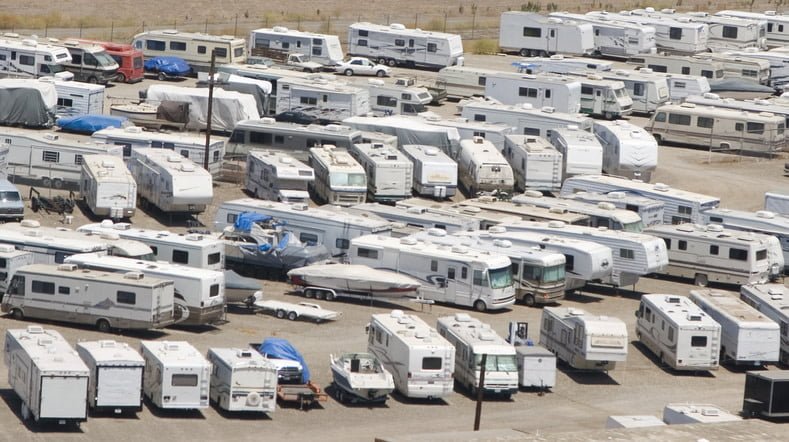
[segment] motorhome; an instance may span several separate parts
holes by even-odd
[[[561,53],[581,55],[591,54],[595,51],[594,30],[591,24],[578,22],[555,17],[547,17],[536,13],[512,11],[502,13],[500,22],[499,45],[504,52],[516,52],[523,57]]]
[[[432,146],[407,144],[402,147],[403,153],[412,161],[414,170],[413,177],[413,189],[417,195],[442,199],[454,196],[457,190],[458,176],[458,166],[456,162],[437,148]]]
[[[212,178],[210,173],[190,160],[181,156],[162,149],[142,148],[133,151],[128,163],[128,167],[138,185],[139,206],[146,207],[150,204],[167,213],[202,213],[213,200]]]
[[[444,338],[439,335],[437,331],[415,315],[406,314],[401,310],[394,310],[389,313],[373,314],[367,327],[368,341],[368,351],[374,354],[385,368],[392,373],[396,388],[404,397],[415,398],[442,399],[452,394],[454,383],[455,358],[456,354],[455,347]]]
[[[435,87],[445,91],[449,99],[454,99],[458,100],[475,96],[484,96],[488,76],[502,73],[502,71],[491,69],[481,68],[466,66],[448,66],[438,71]]]
[[[110,56],[102,46],[83,43],[78,40],[69,39],[61,41],[55,40],[52,44],[65,47],[71,55],[71,61],[65,64],[65,69],[74,75],[73,81],[80,81],[90,83],[106,84],[115,80],[119,66],[117,62]],[[49,43],[54,39],[47,39]]]
[[[721,326],[721,363],[730,362],[734,364],[744,364],[758,366],[779,361],[780,348],[780,328],[777,323],[743,301],[735,294],[713,290],[691,290],[689,298]]]
[[[769,80],[767,84],[780,91],[789,81],[789,54],[785,53],[782,48],[778,48],[768,51],[761,51],[752,49],[732,50],[726,52],[722,55],[732,60],[739,58],[744,58],[761,60],[769,62]]]
[[[246,40],[227,35],[219,36],[201,33],[179,31],[175,30],[152,30],[136,34],[133,38],[131,45],[136,49],[141,50],[146,58],[161,56],[176,56],[186,61],[192,68],[193,72],[208,72],[214,55],[216,64],[235,63],[244,63],[246,59]]]
[[[40,42],[34,39],[21,38],[13,33],[9,39],[7,33],[0,37],[0,77],[14,77],[33,78],[53,76],[64,79],[73,79],[73,75],[66,70],[66,64],[70,62],[71,56],[67,49],[48,43]]]
[[[105,144],[123,147],[123,157],[128,160],[132,155],[133,150],[144,148],[169,150],[189,159],[201,167],[205,165],[206,142],[205,137],[194,134],[148,131],[136,126],[122,128],[106,128],[92,133],[92,139]],[[213,137],[208,148],[208,171],[213,175],[219,174],[222,167],[222,160],[225,155],[225,140]]]
[[[548,57],[531,57],[519,62],[513,62],[512,65],[517,68],[518,72],[529,74],[536,74],[542,72],[562,74],[568,74],[581,71],[596,72],[601,72],[610,71],[614,66],[613,62],[594,58],[580,57],[559,54]]]
[[[723,409],[715,405],[709,404],[685,403],[679,404],[667,404],[663,410],[663,420],[667,425],[688,424],[711,424],[741,421],[741,417],[735,414],[730,413]]]
[[[774,236],[778,239],[783,252],[784,264],[784,272],[789,271],[789,217],[764,210],[753,212],[739,210],[715,208],[706,210],[702,214],[704,223],[713,223],[721,225],[725,228]]]
[[[593,116],[602,117],[606,119],[617,119],[628,115],[632,113],[633,100],[629,96],[623,81],[605,79],[604,77],[595,74],[591,74],[584,77],[570,77],[577,78],[581,83],[581,103],[580,112]]]
[[[13,245],[5,244],[0,244],[0,294],[5,293],[10,280],[9,276],[19,268],[25,266],[29,265],[34,263],[34,256],[32,252],[15,249]]]
[[[662,224],[664,217],[664,203],[656,200],[625,192],[616,191],[610,193],[586,192],[579,192],[568,194],[560,195],[560,198],[573,199],[594,204],[605,203],[609,203],[620,209],[632,211],[638,214],[642,221],[645,227]]]
[[[78,39],[82,43],[97,45],[103,47],[109,56],[112,57],[119,66],[114,82],[121,83],[135,83],[143,80],[144,76],[144,69],[143,52],[129,44],[125,44],[103,41]]]
[[[653,136],[643,129],[624,121],[595,121],[592,130],[595,136],[599,141],[603,150],[602,171],[608,174],[646,181],[650,181],[652,172],[656,169],[658,160],[658,145]]]
[[[511,193],[514,186],[514,177],[512,168],[499,150],[488,141],[480,137],[475,137],[471,139],[460,140],[460,152],[457,158],[458,168],[458,179],[468,192],[471,197],[475,196],[478,192],[502,192]]]
[[[612,203],[589,203],[582,201],[565,198],[557,198],[545,196],[540,192],[532,191],[527,191],[522,194],[513,196],[512,202],[516,204],[522,204],[551,209],[583,214],[589,217],[587,226],[595,228],[602,227],[606,229],[637,233],[642,231],[644,227],[643,221],[638,214],[629,210],[616,208]]]
[[[395,23],[387,25],[382,25],[365,22],[352,23],[348,28],[347,54],[352,55],[366,57],[391,66],[404,65],[410,67],[419,66],[431,68],[439,68],[456,65],[463,65],[463,47],[461,35],[407,28],[403,24]]]
[[[562,179],[566,178],[570,176],[589,174],[597,175],[602,173],[603,153],[603,148],[598,139],[592,134],[586,131],[582,131],[576,125],[571,125],[566,128],[560,128],[552,130],[549,141],[562,156]]]
[[[707,78],[693,75],[673,74],[663,74],[669,87],[669,94],[671,102],[681,102],[685,98],[692,95],[702,95],[711,91],[711,87]],[[641,68],[639,72],[646,70],[649,72],[654,72],[650,69],[646,68]]]
[[[368,190],[367,177],[364,168],[344,149],[338,149],[334,146],[326,145],[326,146],[310,148],[310,163],[315,171],[315,178],[311,187],[316,199],[326,203],[347,206],[365,202]]]
[[[394,84],[389,84],[380,79],[370,79],[367,84],[368,88],[370,109],[374,114],[381,115],[410,115],[414,116],[427,111],[426,105],[434,99],[427,88],[416,86],[401,86]]]
[[[308,191],[309,184],[315,181],[315,176],[313,168],[286,153],[268,150],[250,150],[247,156],[245,182],[244,188],[256,198],[273,201],[300,203],[308,203],[310,199]]]
[[[698,106],[706,106],[737,110],[745,112],[764,113],[771,113],[775,115],[785,117],[785,124],[789,124],[789,106],[784,106],[773,102],[769,100],[759,99],[750,99],[740,100],[733,98],[724,98],[717,94],[711,93],[707,93],[702,95],[693,95],[685,98],[685,102],[694,104]]]
[[[560,112],[575,113],[582,112],[582,85],[578,78],[549,74],[530,75],[511,72],[502,72],[488,75],[485,87],[485,96],[507,105],[518,105],[524,103],[530,103],[534,108],[549,106]]]
[[[688,55],[650,54],[641,54],[637,56],[631,57],[627,60],[628,64],[650,69],[654,72],[663,73],[673,73],[705,77],[709,80],[719,80],[724,78],[724,63],[713,59],[698,58]]]
[[[38,81],[51,81],[54,85],[57,95],[57,104],[55,112],[58,117],[69,117],[94,114],[92,115],[102,114],[104,110],[105,85],[86,83],[75,81],[65,81],[51,77],[42,77]]]
[[[540,333],[540,344],[557,355],[557,358],[565,362],[573,369],[610,371],[614,369],[617,362],[622,362],[626,360],[629,342],[626,324],[622,320],[615,317],[599,315],[592,315],[580,309],[561,307],[545,307],[542,313]]]
[[[789,364],[789,289],[784,284],[778,283],[770,284],[744,285],[740,287],[740,298],[758,311],[777,323],[780,327],[780,354],[779,359],[781,364]]]
[[[481,137],[489,141],[500,150],[504,149],[505,137],[513,132],[513,127],[503,123],[496,123],[480,121],[475,121],[464,118],[460,118],[444,119],[432,117],[428,117],[424,119],[428,124],[456,129],[461,139],[470,139],[474,137]]]
[[[273,115],[276,109],[276,100],[277,82],[283,78],[315,78],[312,74],[304,72],[262,64],[254,64],[250,65],[240,64],[226,64],[216,67],[217,73],[224,73],[257,80],[266,81],[271,84],[271,93],[268,98],[268,108],[265,113],[260,116]]]
[[[720,198],[673,188],[661,183],[651,184],[636,180],[600,175],[590,175],[588,176],[577,176],[565,180],[560,194],[565,195],[580,192],[592,192],[607,193],[617,191],[622,191],[639,195],[659,201],[664,202],[664,215],[663,222],[667,224],[696,223],[703,223],[702,213],[708,209],[717,208],[720,204]]]
[[[439,317],[437,320],[436,331],[455,347],[455,360],[454,379],[458,384],[464,386],[473,396],[481,386],[482,394],[492,394],[507,398],[518,392],[518,374],[515,347],[507,342],[493,330],[491,326],[465,313],[457,313],[451,316]],[[482,360],[485,360],[484,371],[484,383],[481,384]]]
[[[512,133],[549,138],[553,129],[576,125],[582,130],[591,130],[594,119],[582,114],[573,114],[558,112],[554,109],[549,107],[541,108],[535,108],[528,104],[523,104],[515,106],[483,101],[469,101],[462,103],[461,116],[471,121],[502,123],[509,125],[514,128]]]
[[[88,404],[91,409],[100,411],[105,410],[110,410],[117,414],[142,411],[143,405],[143,395],[142,391],[143,381],[144,361],[141,355],[126,343],[110,340],[77,342],[76,352],[91,372],[88,387]]]
[[[212,366],[192,345],[184,341],[148,341],[144,340],[140,342],[142,355],[145,361],[145,368],[143,378],[143,391],[150,401],[159,408],[166,409],[200,409],[209,407],[210,373]]]
[[[661,51],[684,54],[692,54],[707,51],[709,39],[709,26],[704,23],[695,23],[684,20],[673,20],[668,17],[647,17],[634,14],[629,11],[615,12],[593,11],[585,14],[592,17],[609,19],[614,22],[622,22],[652,27],[656,30],[655,37],[656,48]]]
[[[738,285],[764,283],[775,280],[780,276],[784,266],[783,256],[778,239],[770,235],[757,234],[725,229],[721,225],[712,224],[704,226],[686,223],[678,225],[656,225],[645,229],[645,233],[661,238],[665,241],[669,256],[669,265],[659,273],[668,275],[693,279],[696,285],[705,286],[709,282]]]
[[[78,425],[87,419],[88,399],[89,370],[70,345],[58,331],[31,324],[25,329],[8,329],[5,334],[4,361],[8,371],[8,384],[21,400],[21,415],[24,422],[31,419],[38,423],[54,422],[63,425],[73,423]]]
[[[339,39],[336,35],[321,34],[290,29],[280,26],[275,26],[271,28],[263,28],[251,30],[249,40],[249,55],[265,55],[269,51],[274,51],[285,54],[297,52],[305,55],[308,60],[331,66],[343,62],[344,56]]]
[[[207,358],[212,366],[210,382],[210,399],[216,403],[222,409],[228,411],[252,411],[270,414],[276,410],[277,391],[277,368],[271,361],[259,353],[250,348],[245,349],[235,348],[209,348]]]
[[[669,86],[666,75],[652,72],[650,69],[632,70],[624,69],[617,69],[609,71],[597,71],[592,74],[610,81],[621,81],[624,85],[626,91],[632,101],[632,112],[646,114],[654,112],[658,107],[666,103],[671,99]],[[588,75],[589,71],[571,73],[568,75]]]
[[[414,178],[412,161],[402,152],[395,147],[377,143],[353,144],[349,152],[367,173],[367,201],[391,202],[411,197]]]
[[[561,221],[568,224],[581,225],[589,225],[589,217],[585,215],[571,213],[561,210],[552,210],[532,205],[518,204],[511,201],[500,200],[497,196],[482,196],[478,198],[470,198],[457,203],[452,203],[450,207],[456,210],[477,216],[481,216],[485,212],[499,215],[498,224],[512,220],[545,221]],[[482,230],[486,230],[490,227],[490,223],[486,223]]]
[[[789,44],[789,18],[782,14],[776,13],[776,11],[757,12],[733,10],[723,10],[714,14],[717,16],[723,16],[734,17],[756,21],[767,21],[766,34],[767,44],[769,47],[782,46]]]
[[[771,85],[771,76],[770,61],[765,59],[749,57],[746,55],[741,55],[733,56],[725,53],[717,52],[712,52],[708,53],[695,54],[693,58],[717,61],[723,63],[724,71],[724,78],[737,78],[750,81],[758,84]]]
[[[515,301],[515,292],[510,268],[511,262],[507,256],[499,253],[480,252],[461,246],[449,247],[432,244],[410,238],[395,238],[376,235],[366,235],[352,239],[348,256],[351,263],[367,265],[371,267],[390,270],[410,276],[423,283],[419,293],[423,298],[445,303],[471,307],[478,311],[508,309]]]
[[[561,187],[563,173],[562,166],[565,156],[546,140],[540,137],[513,134],[506,137],[502,153],[511,166],[514,173],[515,182],[514,189],[521,190],[531,189],[539,191],[558,191]]]
[[[107,216],[113,219],[129,218],[134,215],[136,209],[137,187],[133,177],[120,157],[107,155],[86,155],[83,159],[79,188],[79,192],[89,210],[96,216]]]
[[[420,144],[433,146],[453,157],[458,153],[460,137],[458,129],[454,127],[434,125],[427,122],[425,118],[401,115],[394,115],[382,117],[360,116],[348,118],[343,121],[343,126],[348,126],[356,130],[374,132],[396,136],[398,149],[410,144]]]
[[[25,204],[24,203],[19,189],[13,184],[5,178],[0,178],[0,220],[5,221],[13,221],[20,222],[24,217]]]
[[[646,294],[641,296],[639,308],[636,312],[636,333],[638,340],[658,358],[661,364],[665,364],[675,370],[687,370],[691,371],[714,370],[718,369],[721,340],[721,327],[717,322],[685,296],[665,294]]]
[[[592,17],[587,15],[567,12],[550,12],[548,16],[592,25],[594,46],[593,55],[608,57],[625,57],[642,53],[648,53],[656,48],[656,27],[622,22],[615,22],[605,17]]]
[[[311,78],[283,77],[277,82],[276,105],[275,110],[277,114],[289,111],[303,112],[314,117],[335,121],[339,121],[354,116],[365,115],[371,112],[370,94],[367,88],[336,80],[327,80],[323,78]]]
[[[413,227],[422,230],[433,228],[441,229],[449,233],[479,230],[480,226],[479,221],[472,218],[453,216],[447,213],[435,212],[429,210],[425,207],[408,207],[396,205],[395,206],[377,203],[366,203],[350,207],[349,210],[352,213],[370,213],[392,222],[404,224],[409,227]]]

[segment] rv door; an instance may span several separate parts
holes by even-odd
[[[558,53],[558,28],[549,28],[547,34],[547,51],[551,53]]]

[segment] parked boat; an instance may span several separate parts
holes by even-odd
[[[345,353],[338,356],[330,355],[330,365],[337,396],[341,402],[385,402],[388,396],[395,388],[393,376],[383,367],[375,356],[369,353]]]
[[[416,291],[421,285],[418,281],[408,276],[384,270],[374,269],[365,265],[341,264],[319,264],[293,269],[288,272],[288,277],[292,283],[299,286],[331,289],[339,293],[362,293],[374,296],[402,297]]]

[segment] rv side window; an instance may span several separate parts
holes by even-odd
[[[634,251],[629,249],[620,249],[620,256],[621,258],[630,259],[634,259]]]
[[[483,122],[486,121],[486,116],[482,114],[475,114],[474,117],[474,121],[479,121]]]
[[[540,38],[541,36],[541,28],[525,27],[523,27],[523,36],[525,37]]]
[[[766,260],[767,258],[767,251],[765,250],[758,250],[756,253],[756,260],[759,261]]]
[[[33,293],[48,294],[55,294],[55,284],[51,282],[33,280],[31,284],[31,290]]]
[[[681,250],[687,250],[687,242],[683,240],[679,240],[681,241],[678,241],[678,249]]]
[[[767,26],[767,32],[773,32],[773,23],[768,23]]]
[[[132,305],[136,304],[136,295],[134,292],[122,291],[117,291],[116,296],[116,302],[120,304],[128,304]]]
[[[318,236],[314,234],[301,232],[299,236],[299,240],[304,243],[310,245],[314,245],[318,244]]]
[[[691,116],[689,115],[671,113],[668,120],[670,124],[682,125],[689,126],[691,121]]]
[[[182,150],[180,150],[180,155],[184,157],[185,158],[189,158],[189,151],[184,149]]]
[[[537,128],[528,128],[528,127],[523,130],[524,135],[540,136],[540,130]]]
[[[215,252],[217,253],[212,253],[208,255],[207,260],[207,264],[211,265],[219,263],[221,259],[221,255],[220,252]]]
[[[650,308],[646,306],[645,310],[645,314],[644,318],[648,321],[652,322],[652,313]]]
[[[422,370],[440,370],[442,367],[442,358],[438,357],[424,357],[422,363]]]
[[[169,46],[170,50],[181,51],[186,51],[186,46],[187,46],[185,42],[179,42],[171,41]]]
[[[434,272],[438,270],[438,264],[436,260],[431,260],[430,265],[430,270]]]
[[[702,347],[702,348],[707,346],[707,337],[705,336],[692,336],[691,339],[691,346],[694,347]]]
[[[207,49],[206,46],[200,45],[198,46],[197,47],[197,53],[200,54],[205,54],[207,53]]]
[[[427,51],[433,53],[437,52],[437,45],[434,43],[428,43],[427,47]]]
[[[166,49],[166,45],[164,41],[150,40],[146,40],[146,49],[156,51],[163,51]]]
[[[634,83],[633,86],[633,95],[636,96],[643,96],[644,94],[644,85],[640,83]]]
[[[549,318],[546,317],[544,320],[543,327],[547,332],[551,332],[552,330],[553,321]]]
[[[729,259],[743,261],[747,261],[747,257],[748,255],[747,250],[731,248],[730,250],[729,248]]]
[[[179,250],[173,250],[172,255],[172,262],[174,263],[183,264],[187,264],[189,260],[189,254],[187,251]]]
[[[457,279],[456,278],[456,269],[453,267],[448,267],[447,270],[447,278],[451,280]]]
[[[736,123],[735,126],[735,131],[740,132],[742,132],[744,128],[744,124],[742,123]]]
[[[483,271],[474,269],[473,274],[473,285],[478,286],[485,286],[485,280]]]
[[[644,316],[644,305],[642,302],[639,306],[639,309],[636,316],[640,318]]]
[[[337,238],[335,242],[335,247],[339,249],[343,249],[344,250],[349,248],[350,246],[350,242],[348,239],[342,238]]]
[[[58,286],[58,294],[65,295],[70,295],[70,287],[64,286]]]
[[[215,297],[219,295],[220,291],[220,289],[219,284],[214,284],[210,286],[209,297]]]
[[[478,79],[478,85],[481,86],[485,86],[486,84],[486,77],[482,76],[479,76]],[[483,121],[485,120],[480,120]]]
[[[681,214],[685,214],[689,215],[692,214],[692,208],[688,206],[678,206],[678,213]]]
[[[711,245],[709,249],[710,256],[711,255],[718,255],[719,253],[719,246],[715,245]]]
[[[666,120],[666,113],[664,112],[660,112],[656,114],[655,119],[656,122],[665,122]]]
[[[581,89],[581,94],[586,95],[592,95],[593,93],[593,88],[589,86],[582,86]]]
[[[555,37],[555,30],[553,29],[551,29],[549,33],[551,38]]]
[[[213,160],[213,162],[218,162],[220,159],[220,151],[214,151],[212,156]]]
[[[360,39],[357,41],[357,45],[360,46],[364,47],[368,46],[367,41],[366,39]]]
[[[669,327],[668,332],[668,341],[673,343],[674,339],[674,329],[673,327]]]
[[[367,37],[369,35],[369,31],[368,30],[364,30],[360,29],[359,31],[358,29],[358,35],[362,37]]]
[[[272,135],[268,133],[260,132],[250,132],[249,136],[250,140],[250,143],[265,144],[271,144],[272,139]],[[242,140],[238,142],[244,142]]]
[[[468,276],[468,268],[464,266],[465,267],[461,267],[461,278],[462,280],[466,280]]]
[[[674,27],[670,27],[669,32],[669,38],[673,40],[681,40],[682,38],[682,28]]]
[[[227,49],[225,48],[214,48],[213,52],[214,50],[216,57],[217,58],[226,58],[227,56]]]
[[[158,247],[154,246],[148,246],[151,248],[153,255],[158,257]]]
[[[60,160],[59,156],[60,154],[59,152],[49,151],[42,151],[42,161],[45,162],[49,162],[58,163]]]
[[[664,241],[666,245],[667,250],[671,250],[671,239],[669,238],[663,238]]]
[[[674,87],[677,89],[685,89],[686,87],[686,83],[684,82],[678,82],[678,81],[674,83]]]
[[[511,271],[514,277],[518,277],[519,275],[519,264],[517,263],[512,263],[511,266]]]
[[[551,98],[551,91],[550,89],[546,89],[544,93],[546,99],[549,98]]]
[[[711,78],[709,79],[713,78],[713,72],[709,70],[701,70],[701,75],[702,77]]]
[[[690,75],[691,71],[690,72],[690,67],[687,66],[683,66],[681,69],[681,74],[686,75]]]
[[[232,224],[234,224],[239,215],[235,214],[231,214],[229,213],[226,218],[227,223]],[[153,253],[156,254],[156,252]]]
[[[535,88],[530,88],[520,87],[519,90],[519,96],[523,96],[532,98],[536,98],[538,95],[538,90]]]
[[[378,250],[359,247],[357,250],[357,256],[360,257],[374,259],[378,259],[378,254],[379,256]]]
[[[173,374],[171,380],[171,386],[188,387],[193,387],[198,385],[198,374]]]
[[[676,225],[690,222],[690,220],[689,218],[674,216],[672,216],[671,224],[674,225]]]
[[[698,118],[697,116],[697,126],[703,128],[707,128],[712,129],[714,126],[714,119],[712,118],[699,116]]]
[[[756,70],[744,69],[742,69],[741,74],[744,77],[757,77],[758,73]]]
[[[667,73],[668,69],[667,70],[667,66],[663,65],[650,65],[652,64],[648,65],[648,68],[652,69],[654,72]]]
[[[14,276],[9,286],[8,293],[23,296],[25,295],[26,288],[25,285],[25,276]]]
[[[396,107],[397,105],[397,99],[393,97],[385,96],[378,96],[377,99],[377,105],[385,107]]]
[[[750,133],[759,134],[763,134],[765,125],[762,123],[747,122],[747,132]]]
[[[405,46],[405,41],[402,39],[396,39],[395,41],[395,45],[401,47]]]
[[[566,262],[565,269],[567,271],[572,271],[574,268],[574,256],[570,255],[565,255]]]

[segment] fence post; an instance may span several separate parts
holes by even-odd
[[[110,38],[109,40],[110,42],[113,41],[114,31],[114,21],[111,21],[111,25]]]
[[[418,28],[418,18],[419,14],[417,13],[416,12],[415,17],[414,28]]]
[[[80,20],[79,27],[79,37],[82,38],[83,28],[83,24]]]
[[[45,23],[45,38],[48,37],[48,23]],[[13,29],[12,30],[13,32]]]
[[[238,17],[238,14],[235,15],[234,30],[234,36],[237,36]]]
[[[475,37],[476,16],[477,9],[476,5],[472,5],[472,30],[471,39],[473,40]]]
[[[447,28],[447,20],[448,16],[447,12],[444,12],[444,19],[443,28],[443,32],[446,32]]]
[[[205,28],[204,33],[208,34],[208,18],[206,18],[205,23]]]

